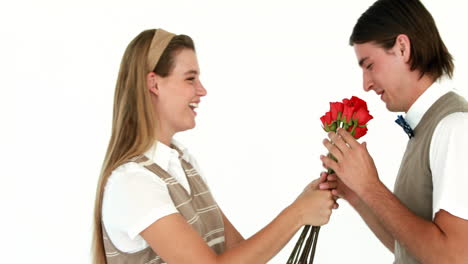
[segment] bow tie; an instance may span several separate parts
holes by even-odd
[[[414,133],[412,129],[408,123],[406,121],[401,115],[398,115],[398,119],[394,121],[402,127],[405,132],[409,137],[411,139],[413,136],[414,138]]]

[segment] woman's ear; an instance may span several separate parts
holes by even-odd
[[[402,56],[404,60],[405,63],[409,63],[411,55],[411,42],[408,36],[404,34],[397,35],[394,47],[396,52],[398,52],[398,55]]]
[[[146,78],[146,82],[147,88],[149,91],[151,93],[155,95],[159,95],[158,82],[159,77],[156,73],[152,72],[151,72],[147,74]]]

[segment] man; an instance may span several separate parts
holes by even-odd
[[[452,77],[454,67],[451,56],[440,37],[433,18],[419,0],[378,0],[358,19],[350,38],[350,43],[354,48],[359,64],[363,71],[363,86],[365,91],[374,91],[392,112],[405,112],[406,124],[401,117],[398,122],[402,124],[410,138],[400,168],[392,194],[379,179],[377,171],[365,143],[360,144],[347,132],[341,129],[336,133],[330,133],[324,144],[337,159],[338,163],[325,156],[321,157],[324,167],[333,169],[336,173],[327,177],[330,182],[321,184],[322,189],[330,188],[337,183],[337,188],[332,191],[334,195],[345,199],[355,208],[378,238],[395,256],[395,263],[468,263],[468,153],[468,101],[435,82],[444,76]]]

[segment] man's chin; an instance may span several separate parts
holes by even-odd
[[[387,103],[386,102],[386,107],[388,111],[393,112],[407,112],[404,110],[400,108],[402,107],[398,107],[394,105]]]

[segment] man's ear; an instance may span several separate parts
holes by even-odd
[[[146,78],[146,82],[147,88],[151,94],[158,95],[159,95],[159,86],[158,88],[159,77],[156,73],[152,72],[151,72],[147,74]]]
[[[395,53],[396,51],[398,55],[403,57],[405,63],[407,63],[410,61],[411,53],[411,42],[408,36],[404,34],[397,35],[396,40],[394,45]]]

